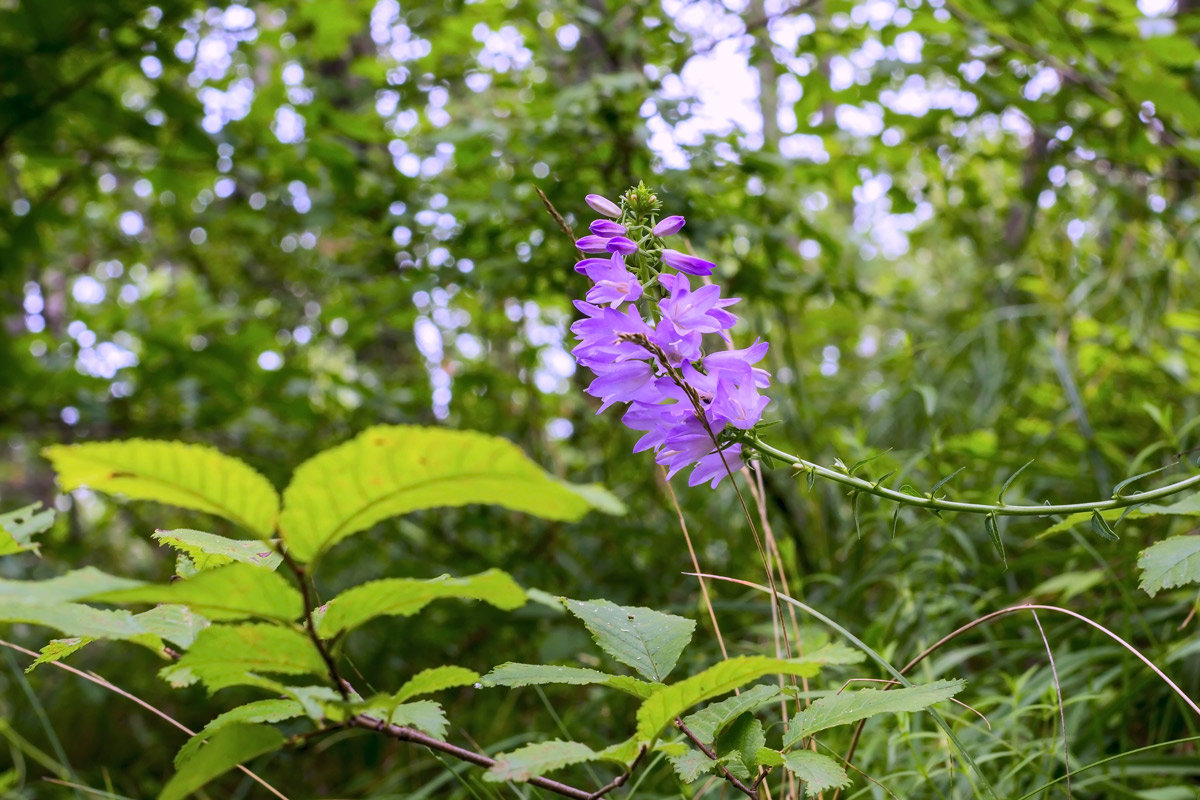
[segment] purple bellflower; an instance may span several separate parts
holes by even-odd
[[[598,195],[587,195],[588,206],[611,219],[596,220],[576,245],[582,252],[612,255],[582,259],[575,268],[593,282],[584,300],[574,303],[584,316],[570,327],[578,343],[571,353],[596,376],[586,391],[601,401],[599,413],[616,403],[629,404],[621,419],[627,427],[643,433],[633,451],[654,450],[656,462],[667,468],[668,478],[691,466],[688,485],[708,483],[713,487],[741,463],[741,444],[730,440],[758,425],[770,400],[758,392],[771,384],[767,370],[754,366],[766,355],[768,344],[758,339],[747,348],[733,349],[728,332],[739,319],[727,309],[740,301],[721,296],[721,287],[710,283],[694,288],[686,275],[707,276],[715,269],[715,263],[662,246],[662,237],[677,233],[684,225],[684,217],[676,215],[654,221],[660,202],[642,185],[623,195],[621,207]],[[704,354],[704,337],[713,334],[723,338],[727,347]]]

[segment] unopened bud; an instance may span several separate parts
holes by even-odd
[[[586,203],[594,210],[598,213],[615,219],[620,217],[622,213],[619,207],[614,203],[601,195],[595,194],[588,194],[585,198]]]
[[[652,231],[655,236],[668,236],[676,233],[684,227],[685,221],[684,217],[679,215],[673,215],[665,218],[658,222],[654,227]]]

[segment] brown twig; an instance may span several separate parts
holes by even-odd
[[[707,745],[698,738],[682,720],[677,718],[674,722],[675,727],[681,731],[699,750],[710,759],[718,763],[719,768],[724,778],[734,787],[748,796],[757,800],[758,796],[757,790],[747,785],[728,770],[725,765],[720,763],[717,754]]]
[[[490,768],[496,763],[495,759],[449,743],[423,733],[413,728],[388,723],[384,720],[366,715],[357,715],[348,722],[350,726],[378,732],[401,741],[417,744],[479,766]],[[542,777],[533,777],[527,783],[559,795],[577,800],[594,800],[602,795]]]
[[[330,678],[343,700],[348,701],[352,698],[349,685],[341,676],[335,661],[326,643],[317,632],[313,618],[314,607],[311,588],[304,568],[291,555],[285,546],[280,546],[276,549],[297,580],[303,598],[305,627],[310,638],[326,666]]]
[[[546,195],[540,188],[535,186],[535,190],[541,199],[547,210],[558,224],[563,232],[569,237],[573,244],[577,241],[572,229],[561,214],[560,214]]]

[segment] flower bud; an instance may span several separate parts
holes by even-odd
[[[715,263],[671,249],[665,249],[662,253],[662,259],[665,264],[687,274],[702,276],[711,275],[715,267]]]
[[[593,194],[588,194],[585,198],[586,203],[594,210],[598,213],[615,219],[620,217],[622,213],[619,207],[614,203],[601,195]]]
[[[592,234],[604,237],[623,236],[627,233],[625,226],[611,220],[597,220],[590,223],[589,228]]]
[[[579,238],[576,242],[577,249],[585,253],[603,253],[607,252],[607,245],[610,238],[594,235],[589,235]]]
[[[685,221],[684,217],[679,215],[673,215],[665,218],[658,222],[654,227],[652,231],[653,234],[660,237],[675,234],[684,227]]]
[[[607,248],[609,252],[617,253],[623,255],[629,255],[636,252],[638,248],[636,243],[624,236],[616,236],[609,239],[607,243]]]

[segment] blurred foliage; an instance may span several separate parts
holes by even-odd
[[[581,286],[571,245],[541,204],[535,186],[581,231],[587,191],[612,195],[640,179],[655,187],[745,312],[739,340],[769,339],[779,446],[825,464],[883,454],[859,473],[924,490],[964,466],[941,491],[986,503],[1022,464],[1035,459],[1006,493],[1009,503],[1103,499],[1122,478],[1167,466],[1140,486],[1186,474],[1200,445],[1200,318],[1197,269],[1200,17],[1192,0],[1013,0],[634,1],[263,2],[243,5],[3,0],[0,12],[0,513],[41,501],[64,512],[35,553],[6,558],[4,577],[41,577],[84,565],[123,565],[122,575],[163,580],[174,564],[150,533],[197,524],[185,513],[57,492],[41,446],[136,437],[181,439],[239,453],[282,488],[292,465],[377,423],[443,424],[506,436],[562,479],[605,483],[631,512],[564,525],[476,507],[424,513],[380,525],[322,565],[322,595],[371,578],[507,570],[524,586],[669,610],[700,620],[692,668],[719,657],[660,474],[613,415],[597,416],[560,344]],[[994,554],[982,519],[894,511],[777,469],[763,486],[793,591],[899,663],[978,615],[1030,598],[1065,604],[1132,641],[1194,697],[1200,690],[1192,589],[1138,590],[1137,552],[1190,526],[1186,517],[1125,518],[1111,543],[1082,526],[1039,537],[1053,520],[1001,520],[1008,569]],[[8,655],[0,679],[0,786],[15,797],[71,796],[45,775],[136,798],[156,793],[182,736],[120,698],[48,667],[28,678]],[[1019,615],[987,623],[924,663],[921,678],[966,677],[963,700],[988,717],[990,730],[965,710],[954,723],[1003,796],[1058,796],[1063,750],[1054,681],[1037,626]],[[1072,766],[1200,732],[1166,687],[1108,639],[1065,616],[1042,619],[1061,683]],[[587,662],[587,635],[549,613],[442,608],[416,622],[374,621],[350,654],[367,683],[449,662],[483,671],[505,660]],[[492,796],[510,791],[412,747],[349,734],[317,749],[276,755],[260,769],[291,796]],[[463,694],[447,708],[459,740],[499,751],[558,729],[615,741],[630,708],[586,690]],[[972,796],[969,776],[949,763],[941,736],[915,716],[906,735],[869,727],[853,763],[901,797]],[[1193,743],[1130,755],[1075,777],[1076,797],[1194,798],[1200,767]],[[705,570],[757,580],[758,557],[730,488],[677,491]],[[239,697],[168,689],[148,652],[103,644],[77,659],[197,729]],[[719,585],[716,610],[735,653],[772,649],[769,604]],[[671,772],[655,766],[636,796],[675,796]],[[878,786],[857,778],[850,796],[886,796]],[[41,630],[11,634],[41,646]],[[228,797],[252,792],[228,777]]]

